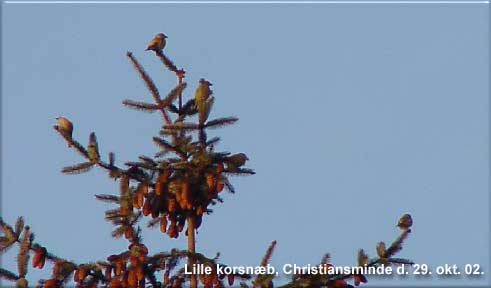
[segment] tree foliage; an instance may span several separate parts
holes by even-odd
[[[246,167],[247,155],[241,152],[216,151],[215,146],[220,141],[220,137],[208,138],[208,130],[233,124],[239,119],[233,116],[209,119],[215,100],[209,80],[201,79],[192,97],[186,99],[183,94],[188,85],[184,80],[186,72],[174,64],[162,50],[165,45],[165,39],[162,45],[152,46],[156,56],[167,69],[176,76],[176,85],[163,97],[154,82],[131,52],[127,52],[127,57],[147,88],[153,102],[144,102],[128,99],[123,101],[124,106],[145,112],[158,112],[164,121],[158,134],[151,139],[159,151],[153,155],[142,155],[135,161],[125,162],[123,166],[116,166],[115,154],[101,155],[97,138],[94,132],[90,133],[86,147],[74,139],[72,133],[75,126],[65,117],[57,117],[58,123],[54,128],[71,147],[83,157],[82,161],[62,168],[62,172],[68,174],[84,173],[96,166],[105,170],[110,178],[119,181],[119,193],[96,195],[96,199],[114,205],[105,212],[105,219],[113,224],[112,237],[124,237],[128,242],[128,249],[89,263],[75,263],[55,255],[43,245],[34,242],[34,235],[20,216],[13,227],[0,219],[1,236],[0,249],[2,253],[13,246],[18,246],[16,273],[0,267],[0,278],[14,282],[17,287],[29,287],[26,278],[29,259],[33,268],[42,269],[47,261],[53,262],[51,277],[39,281],[38,286],[48,288],[66,287],[75,283],[76,287],[185,287],[221,287],[237,285],[244,287],[274,287],[275,274],[248,275],[244,273],[218,274],[219,267],[228,267],[219,261],[218,256],[208,257],[196,251],[196,229],[201,227],[203,218],[211,214],[215,205],[223,202],[222,191],[236,192],[229,177],[240,175],[253,175],[255,171]],[[394,257],[411,231],[412,220],[410,215],[404,215],[398,224],[403,233],[387,248],[382,241],[376,245],[377,257],[370,259],[363,249],[358,251],[357,266],[366,267],[395,264],[400,265],[412,264],[410,260]],[[363,274],[339,273],[323,275],[294,275],[290,281],[280,287],[351,287],[349,280],[356,286],[368,281]],[[188,241],[188,250],[171,249],[151,255],[141,236],[142,229],[158,227],[161,232],[171,238],[186,237]],[[190,268],[196,264],[211,268],[212,274],[189,275],[184,273],[183,265],[186,261]],[[259,265],[265,268],[270,261],[277,241],[272,241]],[[333,266],[327,253],[319,262],[319,267],[329,268]],[[146,219],[146,226],[140,225]]]

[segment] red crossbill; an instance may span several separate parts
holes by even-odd
[[[148,44],[146,50],[151,50],[157,52],[157,53],[162,51],[166,44],[166,40],[164,40],[168,37],[166,35],[162,33],[158,33]]]
[[[413,222],[412,218],[410,214],[404,214],[399,220],[397,226],[398,227],[403,230],[407,230],[412,226]]]

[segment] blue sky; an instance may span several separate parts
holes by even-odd
[[[77,176],[61,175],[60,168],[82,160],[52,129],[57,115],[69,117],[75,124],[74,138],[85,144],[91,131],[96,131],[102,153],[115,151],[118,165],[158,151],[151,141],[162,123],[159,115],[128,110],[120,104],[123,99],[150,101],[151,97],[124,55],[129,49],[141,62],[164,94],[175,85],[175,77],[144,47],[157,32],[168,34],[167,55],[187,72],[185,97],[191,97],[199,78],[203,77],[213,82],[216,104],[212,116],[239,116],[237,125],[214,132],[223,138],[217,149],[246,153],[251,160],[246,164],[257,171],[256,176],[232,178],[238,194],[225,196],[225,203],[216,207],[214,214],[205,218],[198,235],[197,249],[211,256],[220,250],[222,262],[232,265],[257,265],[270,241],[279,241],[271,264],[317,264],[324,253],[331,252],[333,264],[355,265],[357,249],[363,248],[373,257],[377,241],[389,242],[399,234],[394,225],[400,215],[410,211],[415,221],[413,232],[399,256],[433,267],[446,264],[480,264],[485,275],[479,278],[449,277],[371,279],[366,287],[383,284],[412,285],[489,284],[489,4],[62,4],[2,4],[2,217],[10,223],[22,214],[35,233],[36,239],[54,253],[77,262],[93,261],[126,249],[126,241],[110,238],[111,225],[103,220],[105,210],[112,206],[95,200],[93,194],[117,193],[118,185],[99,169]],[[185,237],[174,241],[154,230],[143,234],[151,253],[185,246]],[[15,268],[13,252],[2,257],[2,267]],[[31,280],[49,274],[31,270]]]

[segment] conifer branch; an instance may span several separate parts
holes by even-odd
[[[140,64],[136,59],[131,52],[127,52],[127,57],[129,58],[135,69],[139,74],[154,99],[155,103],[160,107],[162,107],[162,100],[161,98],[158,90],[152,79],[148,75]],[[172,122],[167,113],[163,108],[160,108],[162,114],[166,122],[166,123],[170,124]]]
[[[18,217],[15,223],[15,227],[14,232],[17,237],[19,237],[20,233],[23,231],[24,227],[24,221],[23,217]]]
[[[255,287],[263,287],[265,288],[270,287],[273,285],[272,280],[275,276],[272,274],[258,274],[252,283],[254,288]],[[265,267],[269,264],[271,256],[272,256],[274,249],[276,245],[276,241],[272,241],[267,250],[261,261],[260,266]]]
[[[164,65],[168,69],[173,72],[178,73],[178,70],[174,63],[165,55],[162,53],[158,53],[156,54]]]
[[[160,105],[161,105],[161,108],[165,108],[172,104],[174,101],[182,92],[186,87],[187,85],[187,83],[183,82],[184,83],[179,83],[176,87],[172,89],[169,93],[162,101]]]
[[[114,195],[104,194],[98,194],[94,196],[96,197],[96,199],[104,202],[111,203],[119,203],[119,197]]]
[[[214,128],[212,129],[220,128],[227,125],[231,125],[238,121],[238,118],[234,117],[223,117],[225,118],[220,118],[208,121],[205,125],[206,128]]]
[[[186,116],[190,116],[194,115],[199,112],[198,111],[196,108],[195,100],[194,99],[190,99],[183,105],[181,109],[177,109],[177,111],[176,111],[179,115],[184,117]]]
[[[95,163],[88,162],[84,162],[82,163],[77,164],[70,166],[69,166],[62,168],[61,172],[67,174],[77,174],[86,172],[93,168],[94,164]]]
[[[187,154],[180,149],[181,148],[176,147],[165,140],[159,137],[153,137],[153,142],[159,146],[166,151],[171,151],[175,153],[181,157],[181,158],[186,159],[188,158]]]
[[[31,246],[31,239],[30,230],[29,226],[25,226],[24,229],[22,237],[20,241],[20,245],[17,260],[18,269],[19,277],[24,277],[27,273],[27,266],[29,258],[29,250]]]
[[[268,247],[267,251],[266,252],[261,261],[260,266],[265,267],[266,267],[269,262],[272,255],[275,247],[277,243],[275,240],[273,241],[272,241]]]
[[[233,194],[235,193],[235,189],[233,185],[232,185],[228,179],[228,178],[225,177],[224,180],[225,187],[229,192]]]
[[[3,279],[11,281],[15,281],[20,278],[18,276],[12,272],[0,267],[0,279]]]
[[[146,112],[152,113],[159,109],[159,105],[155,104],[142,102],[126,99],[121,103],[126,106],[133,109]]]
[[[211,146],[216,145],[220,140],[220,138],[218,137],[214,137],[206,141],[206,145],[204,145],[208,147]]]
[[[168,124],[164,125],[164,129],[166,129],[176,131],[193,131],[201,129],[201,126],[197,124],[188,122],[176,122],[178,123]]]
[[[230,175],[237,176],[250,175],[254,175],[255,173],[252,169],[244,168],[237,168],[233,170],[225,169],[224,172],[225,174]]]
[[[81,144],[76,141],[69,135],[68,135],[61,130],[60,129],[58,126],[53,126],[53,127],[67,142],[69,147],[72,147],[83,156],[83,157],[88,158],[88,154],[86,150]]]
[[[160,94],[156,86],[153,81],[133,55],[131,52],[127,52],[127,57],[129,58],[135,69],[144,82],[151,94],[154,99],[154,100],[157,105],[161,103],[161,99]]]
[[[385,255],[385,258],[389,258],[391,257],[401,250],[402,250],[402,244],[404,240],[408,237],[411,232],[411,231],[409,228],[408,230],[404,230],[401,234],[390,246],[387,250]]]
[[[125,162],[124,164],[127,166],[132,167],[141,168],[149,170],[159,170],[153,165],[148,163],[142,162]]]
[[[159,164],[152,159],[152,158],[142,155],[141,154],[138,158],[143,162],[141,163],[144,163],[153,167],[159,166],[157,165]]]

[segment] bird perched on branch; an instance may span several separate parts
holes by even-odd
[[[232,172],[237,170],[240,167],[244,165],[247,160],[249,160],[249,158],[243,153],[237,153],[239,154],[234,154],[226,158],[225,162],[227,165],[227,170],[232,171]]]
[[[56,126],[58,131],[70,139],[72,139],[73,127],[73,123],[66,118],[61,116],[59,116],[55,118],[59,124]],[[71,146],[69,143],[69,147]]]
[[[403,230],[407,230],[412,226],[413,222],[413,220],[410,214],[404,214],[399,220],[397,226],[398,227]]]
[[[166,35],[162,33],[158,33],[148,44],[146,50],[151,50],[156,52],[157,53],[161,53],[166,44],[166,40],[164,40],[168,37]]]
[[[91,163],[96,163],[100,160],[100,156],[96,136],[94,132],[92,132],[89,137],[89,142],[87,148],[88,157]]]
[[[213,84],[206,80],[202,78],[199,81],[199,82],[198,86],[195,92],[194,98],[196,107],[198,111],[202,111],[204,109],[206,101],[212,93],[212,91],[210,88]]]

